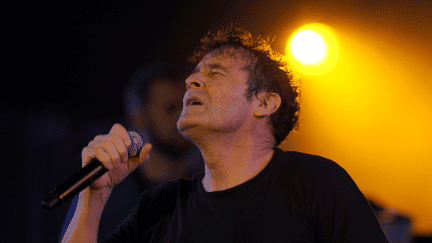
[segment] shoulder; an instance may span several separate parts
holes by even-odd
[[[278,148],[275,152],[276,159],[279,167],[284,167],[289,170],[296,174],[300,173],[302,175],[306,174],[310,174],[315,176],[324,175],[328,176],[330,174],[340,173],[344,174],[347,172],[341,166],[332,160],[321,156],[299,152],[293,151],[283,151]]]
[[[349,242],[353,241],[364,242],[372,242],[372,240],[377,240],[374,242],[386,242],[377,220],[366,199],[346,170],[335,162],[329,159],[320,156],[296,152],[282,152],[280,157],[286,162],[280,164],[290,164],[292,170],[290,182],[292,191],[291,198],[299,205],[305,205],[305,211],[311,221],[316,229],[318,237],[322,239],[331,239],[335,242]]]
[[[303,192],[308,194],[314,192],[313,194],[318,193],[315,195],[332,194],[342,192],[353,191],[359,191],[358,187],[345,169],[335,162],[327,158],[321,156],[291,151],[279,151],[276,173],[280,184],[284,188],[296,189],[297,193]]]

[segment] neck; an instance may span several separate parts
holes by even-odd
[[[251,137],[245,138],[236,134],[223,136],[218,135],[213,138],[207,136],[205,142],[198,145],[202,153],[205,163],[205,175],[202,182],[205,190],[209,192],[224,190],[237,186],[253,178],[262,171],[272,158],[274,151],[272,147],[269,143],[265,143],[261,140],[255,140]]]

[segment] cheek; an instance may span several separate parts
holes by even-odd
[[[212,123],[224,123],[228,124],[233,125],[240,123],[246,119],[249,114],[250,105],[244,97],[240,96],[233,97],[232,95],[228,97],[223,97],[214,104],[210,111],[209,122]]]
[[[231,111],[233,114],[234,115],[242,119],[243,119],[248,116],[250,108],[250,105],[243,97],[233,102],[234,105],[231,106]]]

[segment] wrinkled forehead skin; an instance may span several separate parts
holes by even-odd
[[[228,65],[226,66],[231,66],[240,61],[240,62],[244,61],[245,65],[241,68],[249,71],[252,69],[256,62],[256,58],[251,52],[247,50],[242,47],[238,47],[230,46],[226,45],[228,46],[223,46],[210,52],[205,55],[198,65],[198,66],[204,63],[208,62],[209,59],[214,58],[222,60],[224,60],[224,64]]]

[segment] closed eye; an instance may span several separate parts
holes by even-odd
[[[225,76],[228,72],[228,71],[225,67],[220,64],[216,63],[212,63],[214,64],[208,64],[207,63],[206,68],[208,68],[208,75],[211,77]]]
[[[220,75],[225,76],[222,72],[216,71],[211,71],[209,75],[212,77],[214,77]]]

